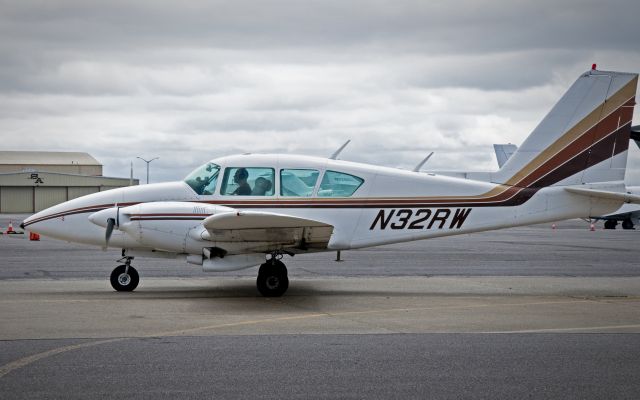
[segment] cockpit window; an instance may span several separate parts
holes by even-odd
[[[358,188],[362,185],[364,181],[363,179],[349,174],[327,170],[325,173],[318,191],[318,197],[349,197],[353,195]]]
[[[223,182],[221,189],[221,195],[257,196],[273,196],[275,191],[275,172],[273,168],[247,167],[226,167]]]
[[[280,172],[280,193],[282,196],[305,197],[310,197],[318,179],[319,171],[311,169],[282,169]]]
[[[199,167],[189,174],[184,180],[198,195],[210,195],[214,193],[218,176],[220,170],[219,166],[213,163],[208,163]]]

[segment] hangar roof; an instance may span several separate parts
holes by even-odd
[[[93,165],[102,166],[94,157],[84,152],[59,152],[37,151],[0,151],[0,165],[68,165],[72,164],[83,165]]]

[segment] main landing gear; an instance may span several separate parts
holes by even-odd
[[[125,263],[115,268],[112,272],[110,278],[110,282],[113,288],[117,291],[133,291],[138,286],[139,280],[138,272],[130,265],[134,257],[128,256],[123,256],[118,262],[124,261]]]
[[[621,225],[624,230],[631,230],[635,229],[633,221],[629,218],[627,218],[623,220]],[[604,225],[604,229],[616,229],[617,225],[618,225],[618,221],[614,220],[605,220]]]
[[[264,297],[280,297],[288,290],[289,283],[287,270],[285,264],[281,261],[282,255],[275,252],[269,260],[260,266],[257,281],[257,289]]]

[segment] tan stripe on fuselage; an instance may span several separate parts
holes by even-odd
[[[517,173],[512,176],[505,184],[515,186],[550,158],[590,129],[592,127],[597,124],[600,120],[619,108],[631,98],[634,97],[637,83],[637,76],[616,93],[598,106],[588,115],[572,127],[561,137],[539,154]]]

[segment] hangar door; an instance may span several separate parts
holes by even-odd
[[[0,213],[33,213],[33,187],[17,187],[5,186],[0,188]]]
[[[43,210],[54,205],[62,203],[66,201],[67,193],[66,187],[35,187],[35,213]]]

